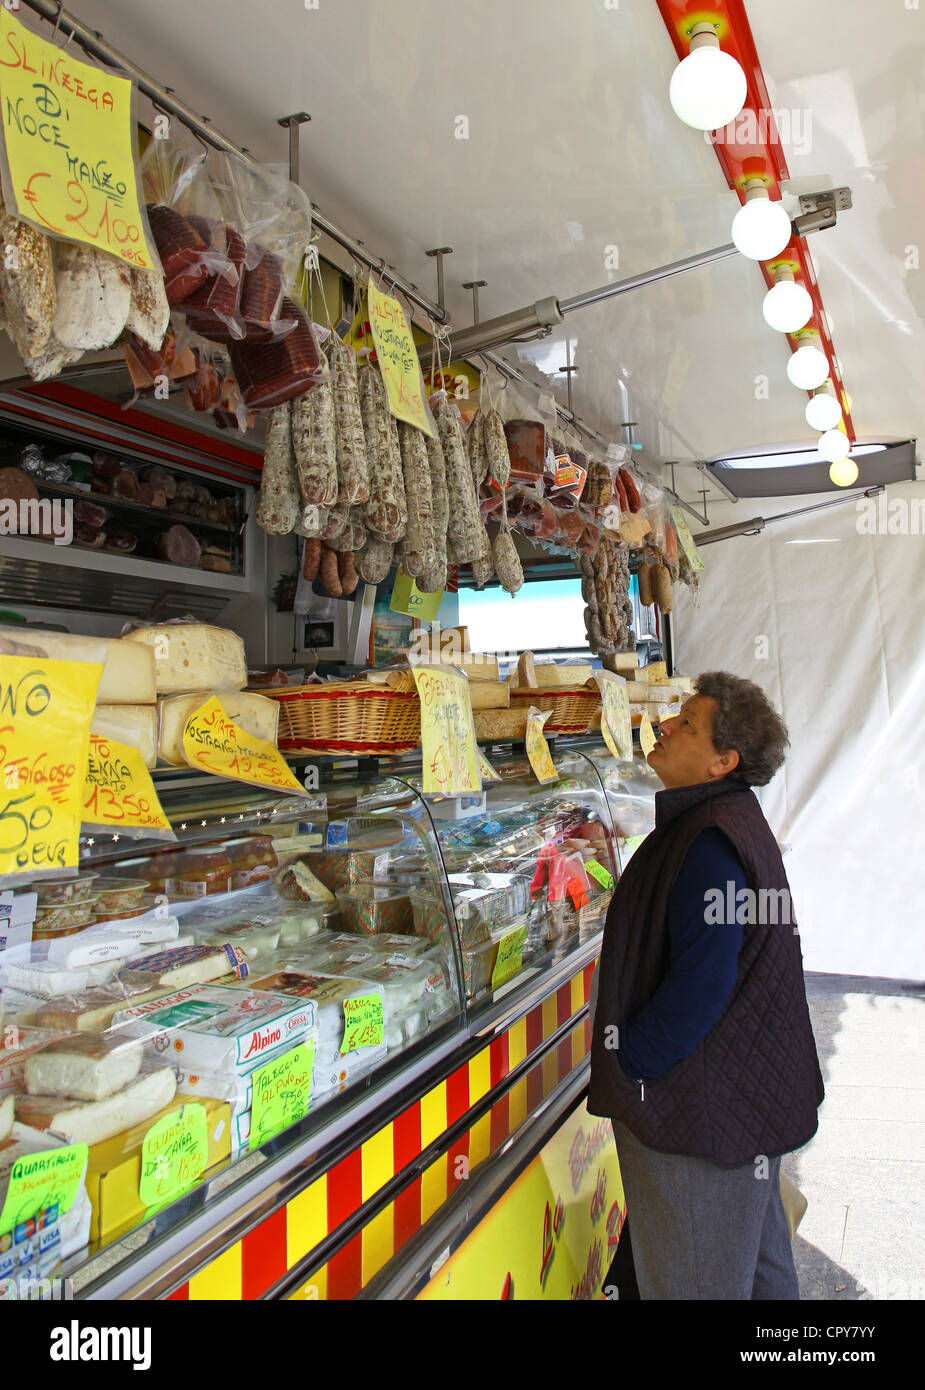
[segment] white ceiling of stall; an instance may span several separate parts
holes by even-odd
[[[592,0],[319,0],[278,0],[259,8],[250,0],[72,1],[74,12],[238,142],[269,163],[285,160],[288,146],[276,118],[305,108],[314,119],[302,132],[302,183],[324,212],[432,295],[436,279],[426,249],[448,243],[457,253],[447,262],[447,296],[457,325],[471,322],[470,298],[461,282],[484,278],[483,319],[552,294],[562,298],[726,242],[736,202],[705,140],[673,117],[666,95],[675,55],[654,0],[624,0],[614,9]],[[925,271],[904,268],[905,247],[925,248],[925,139],[923,133],[925,14],[896,5],[875,10],[857,0],[750,0],[749,15],[774,105],[812,109],[810,153],[797,138],[784,146],[792,177],[804,188],[850,184],[856,207],[810,243],[860,437],[918,434],[925,387]],[[807,440],[803,396],[786,383],[787,344],[760,317],[764,285],[757,266],[736,257],[571,315],[554,337],[518,351],[551,371],[564,362],[566,331],[578,365],[574,401],[580,414],[611,437],[622,438],[619,376],[626,380],[639,440],[659,457],[691,459],[749,446]],[[770,379],[769,399],[755,399],[757,376]],[[459,116],[469,120],[469,139],[455,138]],[[608,272],[605,258],[615,245],[620,269]]]

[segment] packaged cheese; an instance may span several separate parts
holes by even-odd
[[[158,714],[156,705],[127,704],[123,705],[107,704],[97,704],[91,726],[91,732],[103,738],[111,739],[137,749],[141,754],[146,767],[154,768],[157,757]]]
[[[25,1064],[29,1057],[54,1043],[62,1040],[66,1035],[64,1030],[29,1026],[7,1025],[3,1038],[5,1045],[0,1048],[0,1095],[9,1091],[21,1091],[25,1089]]]
[[[27,1057],[24,1067],[25,1088],[30,1095],[52,1096],[100,1102],[126,1087],[137,1077],[141,1067],[143,1048],[135,1039],[84,1035],[51,1045]]]
[[[154,655],[152,651],[126,644],[123,639],[108,639],[42,631],[31,628],[1,629],[0,635],[10,635],[14,640],[25,641],[51,659],[104,664],[96,696],[98,704],[139,705],[154,705],[156,699]]]
[[[89,986],[88,967],[71,969],[46,959],[30,959],[26,956],[21,959],[2,960],[2,984],[6,986],[48,999],[81,992]]]
[[[221,695],[221,702],[229,717],[249,735],[276,745],[279,713],[279,702],[261,695],[247,692],[229,691]],[[160,701],[158,706],[160,718],[157,755],[162,761],[174,766],[187,766],[182,743],[183,729],[188,719],[204,702],[204,697],[200,694],[178,696]]]
[[[130,960],[139,954],[139,946],[152,944],[175,943],[179,933],[179,923],[177,917],[153,913],[148,916],[96,924],[74,934],[51,941],[48,947],[48,959],[71,968],[114,960]]]
[[[99,1101],[68,1101],[46,1096],[17,1097],[15,1109],[17,1120],[36,1129],[52,1131],[72,1143],[84,1142],[94,1144],[110,1138],[150,1117],[171,1102],[176,1092],[176,1078],[172,1068],[166,1067],[139,1077],[124,1089]]]
[[[247,683],[247,670],[243,639],[233,632],[204,624],[168,624],[139,628],[120,640],[129,647],[141,645],[153,650],[156,693],[161,696],[192,692],[216,693],[242,690]]]
[[[344,1025],[343,1000],[382,992],[378,989],[371,989],[368,983],[358,980],[315,975],[295,969],[287,969],[254,981],[254,989],[311,1001],[315,1012],[315,1024],[319,1057],[338,1052],[343,1039]]]
[[[145,956],[139,964],[127,966],[120,974],[120,980],[129,988],[156,988],[160,986],[177,989],[218,979],[231,972],[239,979],[245,978],[248,972],[243,954],[228,943],[220,946],[193,946],[170,950]]]

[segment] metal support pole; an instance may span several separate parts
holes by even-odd
[[[441,309],[445,311],[445,290],[444,267],[444,256],[454,253],[452,247],[442,247],[426,251],[428,257],[437,259],[437,299]]]
[[[303,111],[278,119],[278,124],[289,131],[289,177],[291,182],[298,186],[300,185],[300,168],[299,153],[300,149],[299,132],[300,125],[311,120],[311,116]]]
[[[479,290],[487,286],[487,282],[483,280],[468,282],[464,282],[461,287],[472,290],[473,304],[473,324],[477,326],[480,322],[479,299]]]

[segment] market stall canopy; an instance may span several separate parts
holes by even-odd
[[[484,279],[479,306],[483,320],[554,294],[560,299],[727,242],[737,202],[705,137],[677,121],[666,95],[676,57],[655,1],[611,8],[526,0],[438,7],[411,0],[385,6],[370,0],[311,8],[295,0],[256,12],[241,0],[192,6],[165,0],[155,8],[76,0],[74,12],[264,162],[284,162],[288,148],[277,118],[306,109],[313,119],[302,131],[301,182],[323,211],[432,296],[435,282],[430,247],[454,246],[446,265],[447,301],[457,327],[471,323],[471,296],[462,283]],[[925,384],[924,288],[917,262],[925,230],[918,194],[923,154],[917,13],[898,6],[878,13],[876,26],[845,24],[844,6],[827,0],[809,7],[785,0],[771,7],[752,0],[748,13],[795,193],[848,184],[855,207],[810,245],[859,438],[917,436]],[[803,414],[807,396],[787,383],[788,342],[761,319],[765,285],[755,264],[736,256],[571,315],[550,337],[504,350],[565,399],[565,353],[578,368],[573,381],[575,409],[608,437],[622,438],[622,420],[637,420],[636,436],[656,458],[694,459],[761,445],[812,442]]]

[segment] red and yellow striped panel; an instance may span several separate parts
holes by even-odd
[[[587,1004],[593,964],[584,969],[327,1172],[168,1296],[180,1300],[254,1300],[262,1295],[415,1159]],[[590,1027],[587,1020],[560,1043],[460,1139],[300,1288],[295,1299],[352,1299],[443,1204],[476,1165],[497,1150],[539,1104],[584,1059],[590,1048]]]

